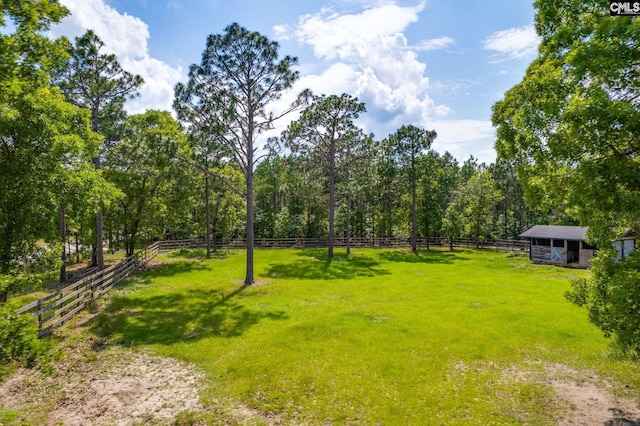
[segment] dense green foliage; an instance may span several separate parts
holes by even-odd
[[[53,244],[56,239],[56,223],[60,206],[70,202],[76,193],[99,192],[98,188],[102,183],[101,178],[87,167],[88,159],[94,157],[101,139],[91,131],[88,112],[67,103],[58,90],[49,85],[49,75],[67,59],[65,39],[51,41],[43,34],[51,24],[66,14],[66,10],[56,2],[42,1],[28,2],[10,1],[1,3],[0,23],[3,30],[0,36],[0,128],[0,280],[4,283],[0,288],[0,301],[6,299],[7,291],[16,290],[17,284],[27,278],[24,274],[29,272],[24,266],[38,251],[37,242],[43,240]],[[14,26],[10,29],[5,28],[8,19]],[[91,208],[93,200],[88,199],[85,205]]]
[[[609,16],[609,2],[574,0],[562,2],[537,0],[536,29],[541,39],[538,58],[530,65],[523,80],[506,93],[504,99],[494,105],[493,122],[498,127],[496,148],[501,157],[516,162],[529,202],[534,204],[553,203],[589,227],[589,235],[593,243],[601,248],[602,260],[594,263],[594,273],[591,281],[576,283],[572,300],[585,302],[589,308],[591,318],[608,334],[614,333],[623,344],[636,351],[640,345],[640,337],[628,329],[640,329],[640,319],[635,313],[635,306],[640,303],[636,289],[640,286],[633,261],[615,262],[610,242],[631,229],[639,229],[640,165],[640,20],[636,17]]]
[[[47,358],[49,342],[37,339],[37,328],[33,321],[27,316],[20,316],[16,314],[18,307],[14,303],[0,304],[0,378],[4,372],[4,368],[11,363],[27,366],[31,366],[38,361],[43,361]]]
[[[395,424],[399,419],[408,424],[440,423],[503,424],[556,424],[557,408],[544,371],[562,364],[568,369],[597,371],[600,378],[614,377],[634,393],[640,384],[638,365],[609,356],[606,339],[584,316],[583,311],[562,298],[572,278],[588,276],[589,272],[531,264],[525,254],[483,251],[434,250],[426,251],[356,249],[349,257],[337,250],[333,260],[327,259],[325,249],[305,250],[256,250],[256,286],[240,286],[237,277],[243,270],[244,256],[239,252],[219,252],[216,260],[202,260],[204,252],[180,252],[164,259],[164,263],[119,289],[106,311],[92,324],[91,331],[105,337],[110,343],[146,349],[195,364],[205,372],[208,388],[202,394],[206,413],[214,413],[216,423],[234,423],[231,413],[235,407],[251,407],[256,414],[278,419],[284,424]]]
[[[124,122],[121,141],[107,152],[105,163],[105,175],[123,194],[114,205],[109,217],[115,222],[110,228],[122,230],[127,256],[133,255],[140,232],[145,229],[147,238],[164,238],[164,229],[158,227],[166,222],[165,217],[170,209],[180,212],[188,212],[188,207],[184,208],[189,201],[188,193],[183,192],[182,186],[190,184],[188,171],[174,160],[188,155],[188,147],[185,136],[178,124],[167,112],[149,110],[145,113],[131,116]]]
[[[69,49],[70,57],[65,67],[58,71],[54,76],[54,81],[70,102],[79,107],[87,109],[91,112],[91,119],[92,129],[103,136],[107,145],[120,139],[119,128],[126,117],[124,109],[124,104],[128,97],[133,97],[137,95],[137,91],[143,83],[143,79],[138,75],[134,75],[122,69],[115,55],[105,53],[104,44],[94,32],[90,30],[83,35],[75,39],[75,44]]]

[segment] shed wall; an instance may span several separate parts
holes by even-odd
[[[595,255],[597,251],[598,250],[592,249],[584,249],[584,248],[580,250],[580,254],[579,265],[584,268],[589,268],[591,264],[591,260]]]

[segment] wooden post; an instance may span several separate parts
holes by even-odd
[[[41,330],[42,328],[42,323],[41,325],[42,318],[42,314],[40,311],[42,307],[42,301],[41,299],[37,301],[37,305],[36,307],[37,311],[38,329]]]

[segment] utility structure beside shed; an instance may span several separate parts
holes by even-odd
[[[591,260],[596,254],[598,249],[588,244],[585,239],[588,227],[567,226],[536,225],[519,235],[520,237],[528,239],[530,244],[530,259],[535,263],[541,263],[580,268],[589,268]],[[617,250],[619,259],[628,256],[635,249],[636,241],[640,234],[633,230],[629,230],[625,235],[612,242],[612,246]]]

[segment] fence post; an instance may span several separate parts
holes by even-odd
[[[40,299],[37,301],[37,305],[36,307],[38,315],[37,314],[38,328],[40,331],[42,328],[42,323],[41,325],[42,317],[42,313],[40,312],[42,307],[42,299]]]

